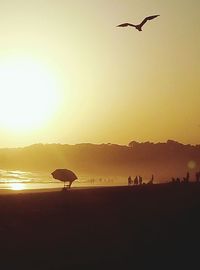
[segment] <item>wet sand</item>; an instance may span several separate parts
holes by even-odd
[[[126,269],[130,266],[134,267],[138,266],[150,269],[157,266],[161,269],[180,269],[181,264],[193,270],[192,265],[197,265],[200,242],[200,184],[187,184],[180,185],[164,184],[162,185],[146,185],[135,187],[118,187],[98,188],[72,189],[64,192],[60,191],[38,192],[23,192],[17,191],[17,193],[0,195],[0,263],[3,269],[67,269],[71,269],[76,266],[90,266],[96,268],[113,269],[117,267]]]

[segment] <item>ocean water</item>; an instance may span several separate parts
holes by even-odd
[[[14,170],[0,170],[0,190],[25,190],[42,189],[63,188],[63,182],[60,181],[53,178],[50,173],[38,172],[34,172]],[[113,177],[97,176],[93,177],[88,175],[82,175],[77,177],[79,178],[73,182],[71,187],[73,188],[83,187],[106,186],[116,186],[123,185],[127,184],[127,180],[122,177]]]

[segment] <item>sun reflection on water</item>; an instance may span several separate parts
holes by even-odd
[[[11,190],[24,190],[25,189],[25,185],[22,183],[12,183],[9,185]]]

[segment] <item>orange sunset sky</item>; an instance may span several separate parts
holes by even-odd
[[[0,96],[1,100],[0,109],[0,147],[12,147],[38,143],[67,143],[71,144],[84,142],[128,144],[131,140],[156,142],[172,139],[185,143],[199,144],[200,132],[200,60],[200,36],[199,32],[200,20],[200,1],[196,0],[189,1],[185,0],[130,0],[124,1],[116,0],[0,0]],[[161,16],[144,25],[143,31],[139,32],[133,28],[119,28],[115,26],[123,22],[140,23],[145,16],[159,14]]]

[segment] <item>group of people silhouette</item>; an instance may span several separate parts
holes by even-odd
[[[188,171],[185,178],[184,176],[182,180],[178,177],[176,178],[172,177],[172,183],[188,183],[190,178],[190,175]]]
[[[136,176],[133,181],[130,175],[128,178],[128,186],[133,185],[139,185],[146,184],[143,182],[143,178],[140,176]],[[153,184],[154,176],[153,174],[150,180],[149,180],[147,184]]]
[[[190,175],[188,171],[185,178],[184,176],[181,181],[181,178],[177,177],[177,178],[172,177],[172,183],[189,183],[190,179]],[[197,171],[195,175],[196,177],[196,182],[198,182],[199,184],[200,180],[200,171],[198,171],[198,173]]]
[[[144,182],[143,183],[143,178],[140,176],[136,176],[133,181],[130,175],[128,178],[128,186],[135,185],[141,185],[146,183]],[[172,183],[189,183],[190,179],[190,176],[189,172],[187,172],[185,177],[182,178],[182,179],[178,177],[176,178],[172,177]],[[197,171],[195,174],[196,178],[196,182],[199,183],[200,183],[200,171]],[[148,184],[153,184],[154,179],[154,175],[153,174],[151,178],[147,183]]]
[[[184,176],[181,182],[181,180],[178,176],[176,179],[173,177],[172,178],[172,182],[175,183],[179,183],[183,182],[184,183],[188,183],[189,182],[189,178],[190,178],[189,172],[188,171],[185,178]]]
[[[136,176],[133,181],[130,175],[128,178],[128,185],[132,185],[132,184],[136,185],[140,184],[138,185],[142,184],[142,180],[143,180],[141,176]]]

